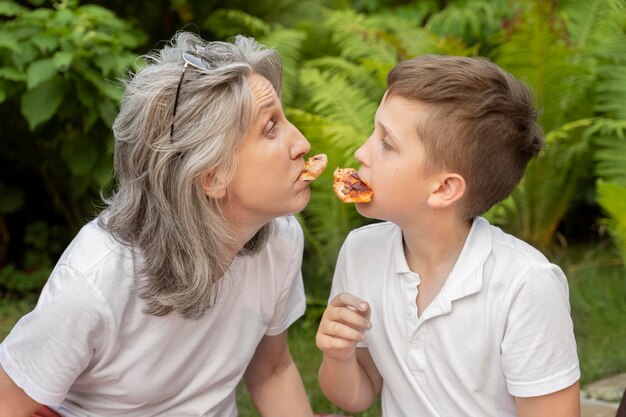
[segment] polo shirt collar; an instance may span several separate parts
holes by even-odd
[[[483,266],[491,252],[492,248],[492,244],[491,225],[483,218],[477,216],[474,220],[471,228],[462,250],[442,289],[442,291],[450,301],[456,300],[475,293],[481,289],[483,280]]]
[[[482,273],[484,264],[491,252],[492,246],[491,226],[483,217],[476,217],[473,223],[460,254],[441,291],[443,297],[441,301],[447,304],[453,301],[475,293],[481,289],[483,280]],[[394,240],[392,254],[394,271],[399,274],[411,273],[404,254],[402,232],[398,226],[396,236]]]

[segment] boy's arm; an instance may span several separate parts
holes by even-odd
[[[516,409],[519,417],[580,417],[580,394],[579,383],[577,382],[569,387],[553,393],[541,396],[533,397],[515,397]]]
[[[357,349],[356,344],[363,339],[363,332],[371,328],[369,306],[362,300],[350,294],[342,293],[334,298],[327,308],[321,320],[316,339],[317,346],[324,354],[318,377],[321,389],[329,400],[343,409],[350,412],[357,412],[365,410],[374,402],[381,390],[382,384],[382,379],[367,349]]]
[[[13,381],[0,366],[0,416],[13,416],[18,417],[22,416],[26,417],[31,415],[39,409],[41,405],[28,396],[20,387],[16,385]]]
[[[287,331],[275,336],[264,336],[259,344],[253,357],[244,375],[244,380],[257,408],[262,416],[280,417],[295,416],[312,417],[313,413],[298,370],[289,352]]]

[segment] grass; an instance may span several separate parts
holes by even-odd
[[[612,248],[599,246],[591,247],[571,247],[553,256],[554,261],[562,266],[569,280],[571,305],[582,375],[581,382],[583,386],[596,380],[626,371],[626,270],[619,257]],[[315,334],[317,329],[316,314],[311,314],[297,322],[290,330],[290,346],[293,357],[300,370],[315,413],[340,413],[356,417],[366,417],[381,416],[379,402],[363,413],[353,414],[343,413],[326,399],[317,384],[317,369],[321,360],[321,354],[315,345]],[[17,320],[34,306],[35,299],[15,300],[9,301],[0,299],[0,340],[2,340]],[[239,386],[238,399],[241,417],[259,417],[244,384]],[[321,307],[313,303],[311,311],[317,312]]]
[[[595,248],[583,247],[568,248],[568,255],[559,262],[568,277],[570,289],[570,301],[581,369],[581,385],[615,374],[626,372],[626,309],[626,270],[619,256],[613,248],[606,248],[601,245]]]
[[[317,324],[309,320],[301,319],[292,326],[289,331],[290,339],[290,347],[291,353],[298,367],[314,411],[317,413],[336,413],[348,416],[371,417],[380,417],[381,414],[380,403],[376,402],[371,408],[362,413],[347,413],[335,406],[326,399],[317,382],[317,372],[322,356],[321,352],[315,347],[315,336],[317,329]],[[253,405],[250,397],[244,385],[241,383],[238,395],[239,413],[240,417],[258,417],[259,415]]]
[[[32,310],[36,303],[36,298],[31,297],[21,299],[7,300],[0,297],[0,341],[3,340],[20,317]]]

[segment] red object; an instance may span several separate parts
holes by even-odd
[[[315,414],[315,417],[347,417],[342,415],[336,414]]]
[[[63,417],[51,409],[45,406],[44,406],[38,410],[30,417]]]

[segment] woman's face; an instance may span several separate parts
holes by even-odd
[[[253,74],[247,78],[253,98],[252,121],[236,154],[236,170],[225,197],[226,201],[226,210],[231,221],[262,225],[276,217],[302,210],[309,201],[310,193],[307,182],[298,180],[299,175],[304,166],[304,155],[310,151],[310,145],[298,129],[286,119],[279,99],[271,83],[259,74]]]

